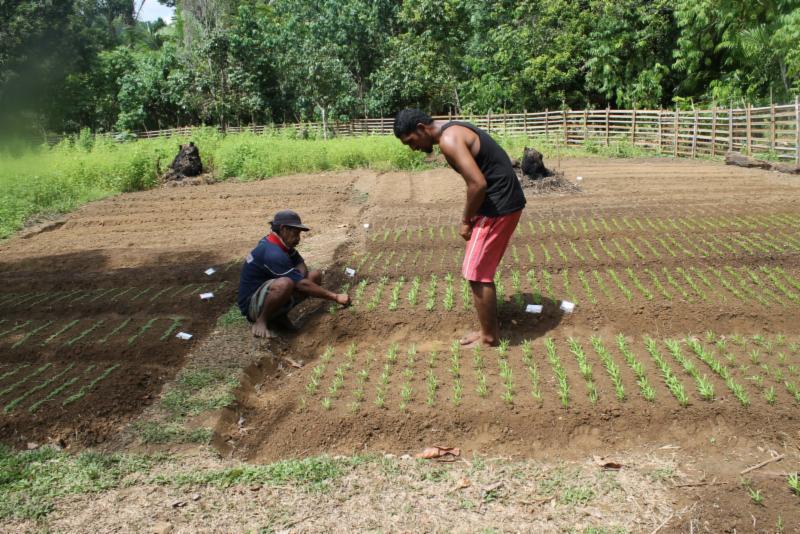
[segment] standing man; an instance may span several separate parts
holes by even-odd
[[[241,270],[238,303],[241,313],[253,324],[252,331],[255,337],[275,337],[268,327],[273,326],[292,331],[297,330],[286,315],[292,308],[307,297],[323,298],[345,306],[350,305],[350,297],[346,294],[337,294],[321,287],[322,273],[318,269],[309,272],[302,257],[295,248],[299,244],[301,232],[310,230],[302,223],[298,214],[290,210],[278,211],[270,223],[272,232],[260,240],[256,248],[248,254]]]
[[[484,131],[469,123],[452,121],[435,121],[427,114],[417,109],[404,109],[395,116],[394,135],[412,149],[431,153],[437,143],[450,166],[462,176],[467,186],[466,201],[461,219],[460,234],[467,242],[462,274],[470,283],[481,330],[470,333],[460,340],[462,344],[496,346],[499,342],[496,294],[494,279],[497,268],[526,204],[525,197],[507,153]]]

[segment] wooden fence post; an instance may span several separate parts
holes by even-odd
[[[752,115],[752,105],[748,103],[745,109],[746,113],[746,133],[747,137],[746,141],[747,145],[747,154],[752,156],[752,125],[751,121]]]
[[[550,109],[546,108],[545,113],[545,138],[549,140],[549,110]]]
[[[588,141],[588,109],[584,108],[584,122],[583,126],[584,134],[584,143]]]
[[[610,105],[607,105],[605,117],[605,146],[609,146],[610,124]]]
[[[800,166],[800,96],[796,96],[795,103],[795,133],[796,153],[795,163]]]
[[[491,112],[490,110],[487,114],[487,132],[490,131],[491,131]]]
[[[733,102],[731,101],[729,105],[728,114],[728,152],[733,152]]]
[[[680,125],[679,120],[679,111],[677,105],[676,105],[674,113],[674,131],[673,129],[674,137],[674,157],[678,157],[679,133],[679,129]]]
[[[384,134],[384,119],[383,114],[381,114],[380,125],[380,134]]]
[[[508,133],[507,132],[507,122],[508,114],[507,109],[504,108],[503,113],[503,133],[504,137],[507,137]]]
[[[564,134],[564,138],[565,146],[568,146],[569,142],[568,121],[568,114],[566,110],[563,110],[563,118]]]
[[[636,128],[637,124],[636,123],[637,115],[636,111],[636,107],[634,104],[633,109],[632,121],[631,132],[631,144],[635,146],[636,140]]]
[[[771,98],[770,115],[770,151],[775,151],[776,124],[775,109],[775,105]]]
[[[712,116],[711,139],[711,147],[712,157],[716,155],[716,142],[717,110],[716,103],[713,103],[712,108]]]
[[[696,157],[697,146],[698,124],[698,112],[696,108],[692,102],[694,124],[693,125],[692,144],[691,153],[691,157],[694,158]]]
[[[662,127],[662,110],[663,109],[659,108],[657,116],[657,121],[658,133],[657,131],[658,139],[658,153],[661,154],[662,152],[662,134],[663,136]]]
[[[523,109],[523,119],[524,131],[524,135],[527,139],[528,135],[527,116],[527,109]]]

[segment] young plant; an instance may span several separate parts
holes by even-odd
[[[400,293],[405,282],[405,279],[402,275],[397,282],[393,285],[391,292],[391,298],[388,309],[391,311],[395,311],[398,309],[400,298]]]
[[[744,388],[734,380],[730,371],[727,367],[716,359],[712,353],[707,350],[700,342],[692,338],[687,338],[686,343],[698,358],[711,368],[718,376],[724,380],[727,387],[735,396],[742,406],[746,407],[750,405],[750,400]]]
[[[106,369],[101,375],[100,375],[93,380],[88,384],[84,386],[77,392],[66,399],[62,402],[62,406],[66,406],[80,400],[100,382],[106,379],[114,370],[118,368],[122,364],[116,364]]]
[[[454,307],[454,299],[453,276],[451,273],[447,273],[444,278],[445,282],[445,292],[443,300],[443,306],[446,311],[451,311]]]
[[[672,356],[695,381],[699,393],[702,399],[709,401],[714,400],[714,389],[712,384],[705,375],[701,376],[699,372],[692,362],[683,355],[679,342],[675,340],[668,339],[663,342]]]
[[[378,305],[382,299],[384,289],[388,281],[388,277],[382,276],[379,280],[376,286],[372,297],[367,305],[367,311],[371,311],[375,309]]]
[[[622,383],[620,370],[605,347],[601,339],[596,336],[592,336],[590,341],[594,349],[606,370],[611,380],[615,390],[615,397],[621,402],[625,400],[625,394],[624,387]]]
[[[597,402],[598,396],[595,384],[593,379],[592,366],[588,361],[581,345],[576,339],[570,337],[567,341],[571,352],[575,358],[578,364],[580,372],[586,383],[587,387],[587,392],[591,403],[594,404]]]
[[[635,273],[631,267],[626,268],[626,272],[628,276],[633,283],[636,288],[643,294],[646,300],[653,300],[653,295],[642,283]]]
[[[645,346],[649,354],[661,371],[664,382],[667,387],[673,394],[681,406],[688,406],[688,397],[683,386],[674,374],[668,364],[659,351],[656,342],[651,338],[645,337]]]
[[[436,293],[438,280],[436,274],[431,274],[430,282],[427,289],[426,300],[426,310],[431,311],[434,309],[436,301]]]
[[[616,339],[619,349],[628,365],[633,371],[637,378],[637,384],[643,397],[649,401],[655,400],[655,391],[649,382],[646,375],[646,370],[642,363],[638,360],[630,349],[627,340],[623,334],[619,334]]]
[[[547,357],[555,375],[558,386],[558,395],[564,408],[569,408],[569,385],[566,376],[566,372],[561,361],[556,352],[555,344],[551,338],[547,338],[544,343],[547,354]]]
[[[610,268],[606,270],[608,274],[617,286],[620,291],[621,291],[628,301],[632,301],[633,297],[632,293],[623,283],[619,278],[615,270]]]
[[[511,273],[513,296],[514,302],[521,307],[524,303],[524,299],[522,293],[520,270],[514,269]]]
[[[594,296],[585,273],[580,269],[577,274],[583,288],[589,300],[593,305],[598,303]]]
[[[407,299],[410,305],[415,307],[418,301],[418,297],[421,281],[419,276],[415,276],[411,282],[411,286],[409,290],[407,295]]]
[[[495,273],[494,282],[496,290],[496,298],[499,307],[504,303],[505,299],[505,291],[504,286],[502,282],[500,269]]]
[[[542,401],[542,396],[540,386],[540,378],[538,368],[532,357],[532,346],[530,340],[523,340],[522,345],[522,360],[528,371],[529,378],[531,382],[532,391],[532,395],[535,400]]]

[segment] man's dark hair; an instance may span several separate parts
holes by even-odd
[[[433,118],[421,110],[414,108],[407,108],[398,112],[395,118],[393,127],[395,136],[399,138],[403,135],[408,134],[416,130],[417,125],[421,123],[427,125],[433,123]]]

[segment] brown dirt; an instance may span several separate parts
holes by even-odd
[[[249,368],[236,405],[218,424],[216,442],[225,454],[256,462],[327,452],[389,451],[400,455],[434,443],[460,446],[468,455],[487,452],[546,460],[577,459],[600,452],[679,446],[693,480],[725,483],[679,489],[686,505],[661,531],[685,531],[705,520],[711,531],[749,525],[751,512],[765,529],[791,517],[792,499],[782,478],[760,480],[769,503],[758,508],[739,484],[738,471],[763,459],[767,449],[787,454],[779,469],[797,471],[800,431],[795,402],[783,382],[798,382],[797,302],[786,295],[799,293],[789,280],[800,280],[800,211],[796,178],[767,172],[732,168],[710,161],[566,159],[560,169],[569,181],[581,174],[583,194],[531,196],[521,225],[501,270],[507,297],[500,310],[502,336],[511,340],[507,360],[514,381],[514,403],[505,402],[497,352],[484,350],[487,397],[480,398],[472,352],[461,351],[462,399],[455,403],[449,344],[474,324],[474,311],[462,307],[459,272],[463,244],[454,234],[464,196],[461,178],[445,168],[416,174],[359,172],[282,178],[251,184],[225,184],[124,195],[83,208],[58,229],[23,240],[14,239],[0,246],[5,294],[0,297],[0,331],[22,321],[65,323],[80,317],[82,325],[107,317],[97,334],[127,316],[139,327],[153,316],[185,315],[199,343],[234,296],[236,267],[219,274],[229,283],[210,304],[182,295],[138,303],[120,300],[110,305],[90,295],[70,306],[14,305],[14,293],[100,288],[163,288],[207,281],[201,271],[211,265],[229,265],[255,244],[272,212],[285,206],[298,210],[317,232],[300,246],[306,258],[323,264],[332,256],[328,287],[368,280],[362,299],[352,310],[330,314],[324,304],[302,310],[303,334],[270,342],[262,362]],[[141,410],[180,367],[191,344],[159,340],[168,323],[158,323],[130,348],[128,331],[106,347],[80,341],[73,347],[40,347],[47,328],[15,349],[11,348],[29,328],[0,337],[0,375],[21,363],[54,363],[53,373],[71,363],[97,362],[98,369],[122,364],[70,411],[38,411],[39,420],[23,414],[36,395],[1,420],[0,438],[15,443],[57,435],[88,442],[102,440]],[[683,339],[710,330],[726,339],[726,348],[704,342],[751,398],[744,408],[719,376],[681,344],[683,352],[714,387],[714,401],[701,400],[694,380],[659,342],[659,350],[688,394],[688,406],[681,406],[668,390],[644,344],[645,337]],[[625,333],[655,392],[655,402],[645,401],[613,336]],[[555,375],[546,355],[545,338],[552,338],[570,384],[570,408],[559,405]],[[588,339],[599,335],[618,366],[626,401],[616,400],[613,385]],[[527,315],[513,299],[513,271],[520,271],[522,300],[531,303],[537,290],[524,276],[531,268],[546,309],[542,316]],[[585,381],[566,340],[579,339],[592,368],[599,399],[590,403]],[[543,399],[535,400],[520,344],[531,338]],[[377,405],[379,379],[391,343],[399,344],[397,361],[390,365],[383,406]],[[314,395],[306,389],[327,345],[335,349]],[[454,274],[454,310],[444,310],[445,274]],[[439,381],[432,407],[426,404],[426,378],[430,368]],[[783,268],[786,294],[759,268]],[[430,274],[437,274],[436,302],[431,311],[425,309]],[[353,405],[360,369],[368,369],[363,401]],[[405,298],[414,276],[420,276],[419,301],[414,306]],[[565,299],[579,302],[575,314],[561,315],[557,303]],[[389,311],[390,293],[403,276],[398,309]],[[661,296],[644,269],[653,271],[671,297]],[[281,356],[305,361],[302,370],[279,365]],[[631,292],[629,299],[616,286],[608,270],[612,268]],[[596,302],[582,289],[579,270],[588,277]],[[343,370],[340,390],[330,393],[336,367]],[[653,297],[636,288],[626,269],[630,268]],[[716,269],[743,297],[738,297],[713,275]],[[344,266],[359,268],[355,281],[343,277]],[[405,383],[412,391],[404,411],[400,407]],[[236,351],[250,344],[242,327],[242,347],[232,343],[226,350]],[[594,269],[605,283],[607,295],[591,275]],[[387,277],[381,297],[375,295],[381,276]],[[98,407],[90,419],[80,413],[88,406]],[[413,345],[418,351],[412,364],[405,353]],[[765,400],[769,387],[775,388],[775,403]],[[713,508],[714,499],[738,508]],[[345,353],[352,343],[358,350],[350,360]],[[545,269],[551,276],[552,290],[546,291]],[[682,271],[701,289],[695,294]],[[766,335],[769,347],[751,336]],[[748,337],[740,347],[736,333]],[[249,432],[240,431],[243,416]]]

